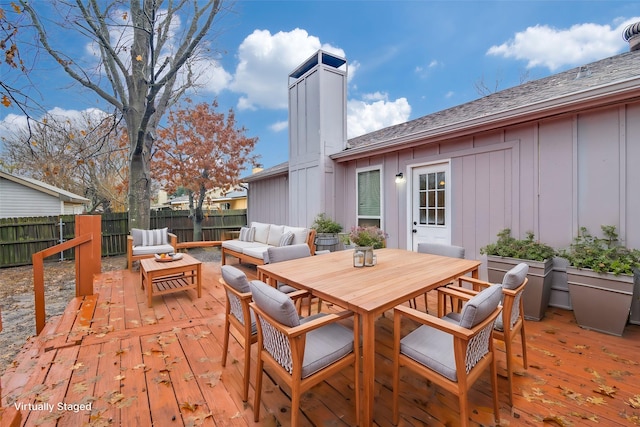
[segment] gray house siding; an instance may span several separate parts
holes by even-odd
[[[49,195],[6,179],[0,179],[0,218],[25,217],[39,216],[60,215],[63,211],[63,203],[57,196]]]
[[[281,175],[255,181],[249,182],[248,198],[247,219],[250,224],[253,221],[278,224],[288,224],[289,194],[288,180],[286,175]]]
[[[558,248],[569,246],[579,227],[586,227],[595,234],[599,234],[601,225],[616,225],[622,240],[632,247],[640,247],[640,201],[637,184],[640,180],[640,102],[589,110],[556,118],[534,121],[520,125],[509,126],[476,135],[433,142],[426,140],[415,148],[343,162],[343,184],[336,195],[344,201],[340,217],[349,227],[356,223],[355,184],[356,169],[365,166],[380,165],[383,175],[384,207],[383,226],[390,235],[387,243],[392,247],[410,248],[410,221],[407,211],[408,183],[398,184],[394,183],[394,176],[400,170],[408,177],[411,166],[441,161],[451,161],[452,213],[452,243],[466,247],[468,258],[480,258],[479,248],[495,240],[497,233],[504,228],[511,228],[514,235],[524,237],[527,231],[535,232],[537,238]]]

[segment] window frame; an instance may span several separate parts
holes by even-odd
[[[382,165],[373,165],[371,166],[356,168],[355,172],[356,176],[355,183],[355,195],[356,203],[355,207],[356,211],[356,224],[361,226],[361,220],[367,221],[368,220],[379,221],[379,228],[384,229],[384,188],[383,181],[384,173]],[[360,203],[359,186],[361,173],[371,172],[377,170],[379,173],[379,195],[380,193],[379,202],[379,215],[360,215],[359,210]]]

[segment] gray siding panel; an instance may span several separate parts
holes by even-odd
[[[6,218],[15,217],[24,217],[41,216],[60,215],[62,212],[62,203],[58,197],[52,196],[5,179],[0,179],[0,217]]]

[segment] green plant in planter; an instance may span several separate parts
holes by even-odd
[[[533,232],[527,232],[527,237],[524,239],[517,239],[511,236],[511,231],[508,227],[497,233],[498,239],[495,243],[492,243],[480,248],[480,254],[530,260],[537,261],[542,261],[552,258],[556,255],[556,251],[551,247],[535,240]]]
[[[342,225],[332,219],[324,213],[320,213],[315,218],[311,228],[315,229],[317,233],[321,233],[334,234],[341,232],[343,228]]]
[[[560,252],[560,256],[567,259],[572,266],[580,269],[587,268],[600,273],[612,273],[616,275],[626,274],[627,275],[633,275],[633,269],[640,266],[640,250],[627,248],[620,244],[615,226],[606,226],[601,226],[604,238],[598,238],[591,235],[588,231],[586,227],[581,227],[578,235],[568,249]]]

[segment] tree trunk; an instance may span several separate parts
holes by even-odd
[[[148,168],[148,162],[144,162],[143,155],[133,155],[130,162],[130,181],[128,199],[129,197],[129,229],[135,228],[146,229],[150,229],[150,176]]]

